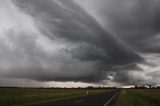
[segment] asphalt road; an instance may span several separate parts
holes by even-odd
[[[53,102],[46,103],[44,104],[38,104],[33,106],[114,106],[115,103],[118,95],[119,93],[119,91],[110,91],[112,92],[107,92],[99,94],[89,95],[75,98],[61,101]]]

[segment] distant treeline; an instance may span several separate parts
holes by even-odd
[[[0,87],[1,88],[24,88],[37,89],[120,89],[122,88],[112,87],[103,87],[99,86],[97,87],[91,86],[87,86],[89,87],[74,87],[70,88],[66,87]],[[129,87],[132,89],[160,89],[160,86],[145,85],[144,85],[136,85],[133,87]]]
[[[147,85],[137,85],[133,88],[140,89],[160,89],[160,86]]]
[[[70,87],[72,88],[64,87],[0,87],[1,88],[32,88],[35,89],[33,88],[38,89],[117,89],[117,87],[97,87],[89,86],[87,87]]]

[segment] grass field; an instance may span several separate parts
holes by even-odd
[[[122,91],[120,97],[119,96],[118,106],[160,106],[160,89],[125,89],[123,90]]]
[[[0,106],[28,106],[32,104],[47,102],[51,101],[55,101],[65,99],[73,98],[75,97],[87,95],[87,90],[89,95],[90,94],[105,92],[110,90],[106,90],[102,89],[101,90],[95,89],[89,89],[91,90],[83,89],[39,89],[23,88],[0,88]]]

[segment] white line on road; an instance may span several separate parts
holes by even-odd
[[[108,101],[103,105],[106,106],[117,96],[117,93],[113,95],[112,98],[108,99],[110,100]]]
[[[83,100],[79,100],[77,101],[73,102],[75,103],[79,103],[85,101]]]

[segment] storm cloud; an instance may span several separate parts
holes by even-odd
[[[3,2],[3,9],[1,13],[3,16],[8,14],[4,14],[3,11],[9,11],[15,15],[15,19],[20,18],[21,20],[16,20],[18,27],[14,25],[13,27],[1,30],[0,55],[1,77],[29,79],[40,81],[74,81],[94,83],[101,83],[105,81],[116,82],[123,84],[134,84],[141,80],[144,81],[154,76],[153,72],[147,71],[144,66],[148,66],[150,70],[154,66],[158,67],[158,64],[154,63],[154,61],[148,61],[149,59],[146,55],[156,57],[159,53],[160,48],[159,39],[159,33],[160,23],[159,19],[160,15],[159,8],[160,2],[156,0],[151,1],[149,0],[101,0],[103,1],[95,0],[96,1],[88,0],[78,1],[74,0],[8,0],[8,2]],[[7,4],[11,6],[9,9],[6,8]],[[4,21],[9,21],[12,19],[8,19]]]
[[[100,15],[103,17],[102,20],[105,21],[104,26],[109,26],[109,27],[116,36],[128,45],[140,52],[149,53],[159,53],[159,38],[160,22],[159,17],[160,19],[160,11],[159,4],[160,6],[160,1],[156,0],[151,0],[153,1],[147,0],[140,0],[142,1],[136,0],[106,0],[102,0],[103,3],[99,3],[105,8],[99,8],[98,13]]]

